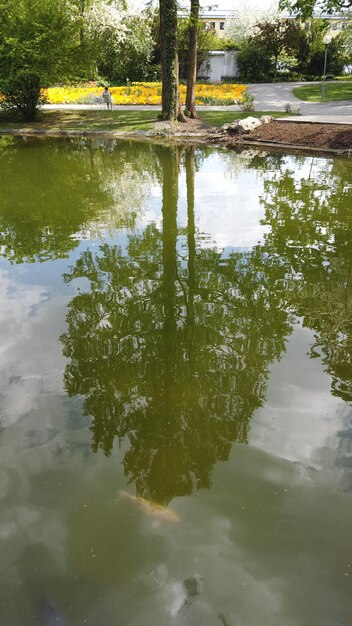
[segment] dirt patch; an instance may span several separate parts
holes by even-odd
[[[256,138],[262,141],[277,141],[283,143],[322,148],[321,147],[337,149],[352,148],[352,127],[347,125],[306,123],[284,122],[276,122],[274,121],[269,124],[262,125],[251,134],[253,138]]]
[[[264,124],[251,132],[243,135],[230,137],[225,143],[233,144],[237,144],[251,140],[258,142],[288,145],[295,147],[307,147],[319,149],[344,150],[352,149],[352,125],[346,125],[330,124],[291,122],[285,122],[273,121],[268,124]]]
[[[210,127],[199,120],[189,120],[185,123],[173,124],[169,122],[159,124],[161,133],[176,138],[202,136],[207,142],[240,147],[242,144],[248,146],[248,143],[270,145],[286,148],[291,147],[295,149],[309,149],[319,151],[342,151],[348,154],[352,149],[352,125],[345,125],[325,123],[316,123],[273,121],[267,124],[263,124],[250,133],[231,135],[220,128]]]

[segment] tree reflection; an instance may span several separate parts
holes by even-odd
[[[189,494],[193,487],[209,487],[212,468],[217,461],[227,459],[234,441],[247,442],[251,414],[264,402],[269,365],[284,351],[284,341],[291,329],[287,319],[284,291],[278,282],[282,275],[282,264],[277,258],[271,259],[258,247],[250,252],[233,252],[226,260],[217,249],[202,248],[195,227],[194,196],[195,153],[193,148],[187,148],[184,155],[178,147],[166,148],[158,147],[156,151],[162,177],[162,229],[151,223],[142,234],[130,234],[127,251],[104,243],[98,253],[84,252],[65,280],[88,278],[90,286],[86,293],[79,293],[70,303],[67,318],[67,331],[62,337],[65,355],[69,360],[65,373],[65,388],[70,395],[80,394],[84,396],[85,413],[92,416],[93,449],[110,455],[115,437],[128,439],[130,446],[124,457],[124,469],[127,477],[136,484],[137,494],[165,505],[175,496]],[[187,182],[187,235],[177,229],[178,180],[181,156],[185,162]]]
[[[279,176],[275,174],[265,176],[263,202],[266,214],[265,223],[270,226],[270,231],[266,237],[265,249],[270,256],[279,255],[286,269],[286,285],[294,309],[303,319],[304,325],[315,331],[315,342],[311,350],[311,357],[322,356],[322,361],[332,378],[332,393],[347,401],[352,401],[352,221],[351,206],[352,172],[349,161],[335,159],[328,162],[313,158],[304,160],[308,175],[298,179],[287,161]]]
[[[151,147],[129,142],[118,143],[114,146],[108,141],[77,140],[23,139],[14,138],[10,141],[0,140],[0,254],[14,263],[41,261],[65,257],[86,233],[91,237],[99,234],[99,228],[124,226],[133,227],[136,215],[141,209],[149,192],[150,182],[157,175],[150,155]]]

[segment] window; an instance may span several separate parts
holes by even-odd
[[[210,21],[210,29],[211,27],[214,31],[216,27],[216,23],[212,21],[211,23]]]
[[[225,22],[221,21],[220,24],[220,30],[224,31],[225,29]]]

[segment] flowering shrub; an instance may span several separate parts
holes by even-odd
[[[133,82],[126,86],[114,87],[109,88],[115,105],[143,105],[147,104],[156,105],[161,104],[161,83],[157,82]],[[223,84],[200,84],[196,86],[196,105],[212,104],[225,105],[234,104],[241,101],[246,89],[244,85],[221,83]],[[102,95],[102,89],[97,86],[90,84],[68,87],[53,87],[46,90],[44,95],[46,96],[48,102],[52,104],[78,104],[93,103],[97,97]],[[180,95],[182,103],[185,104],[186,94],[186,85],[180,85]]]

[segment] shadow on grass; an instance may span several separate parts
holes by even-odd
[[[150,128],[153,123],[157,121],[156,113],[152,111],[93,111],[89,112],[85,111],[41,111],[35,121],[29,122],[25,122],[7,114],[0,114],[0,126],[11,128],[32,128],[51,129],[55,128],[62,129],[103,130],[144,130]]]

